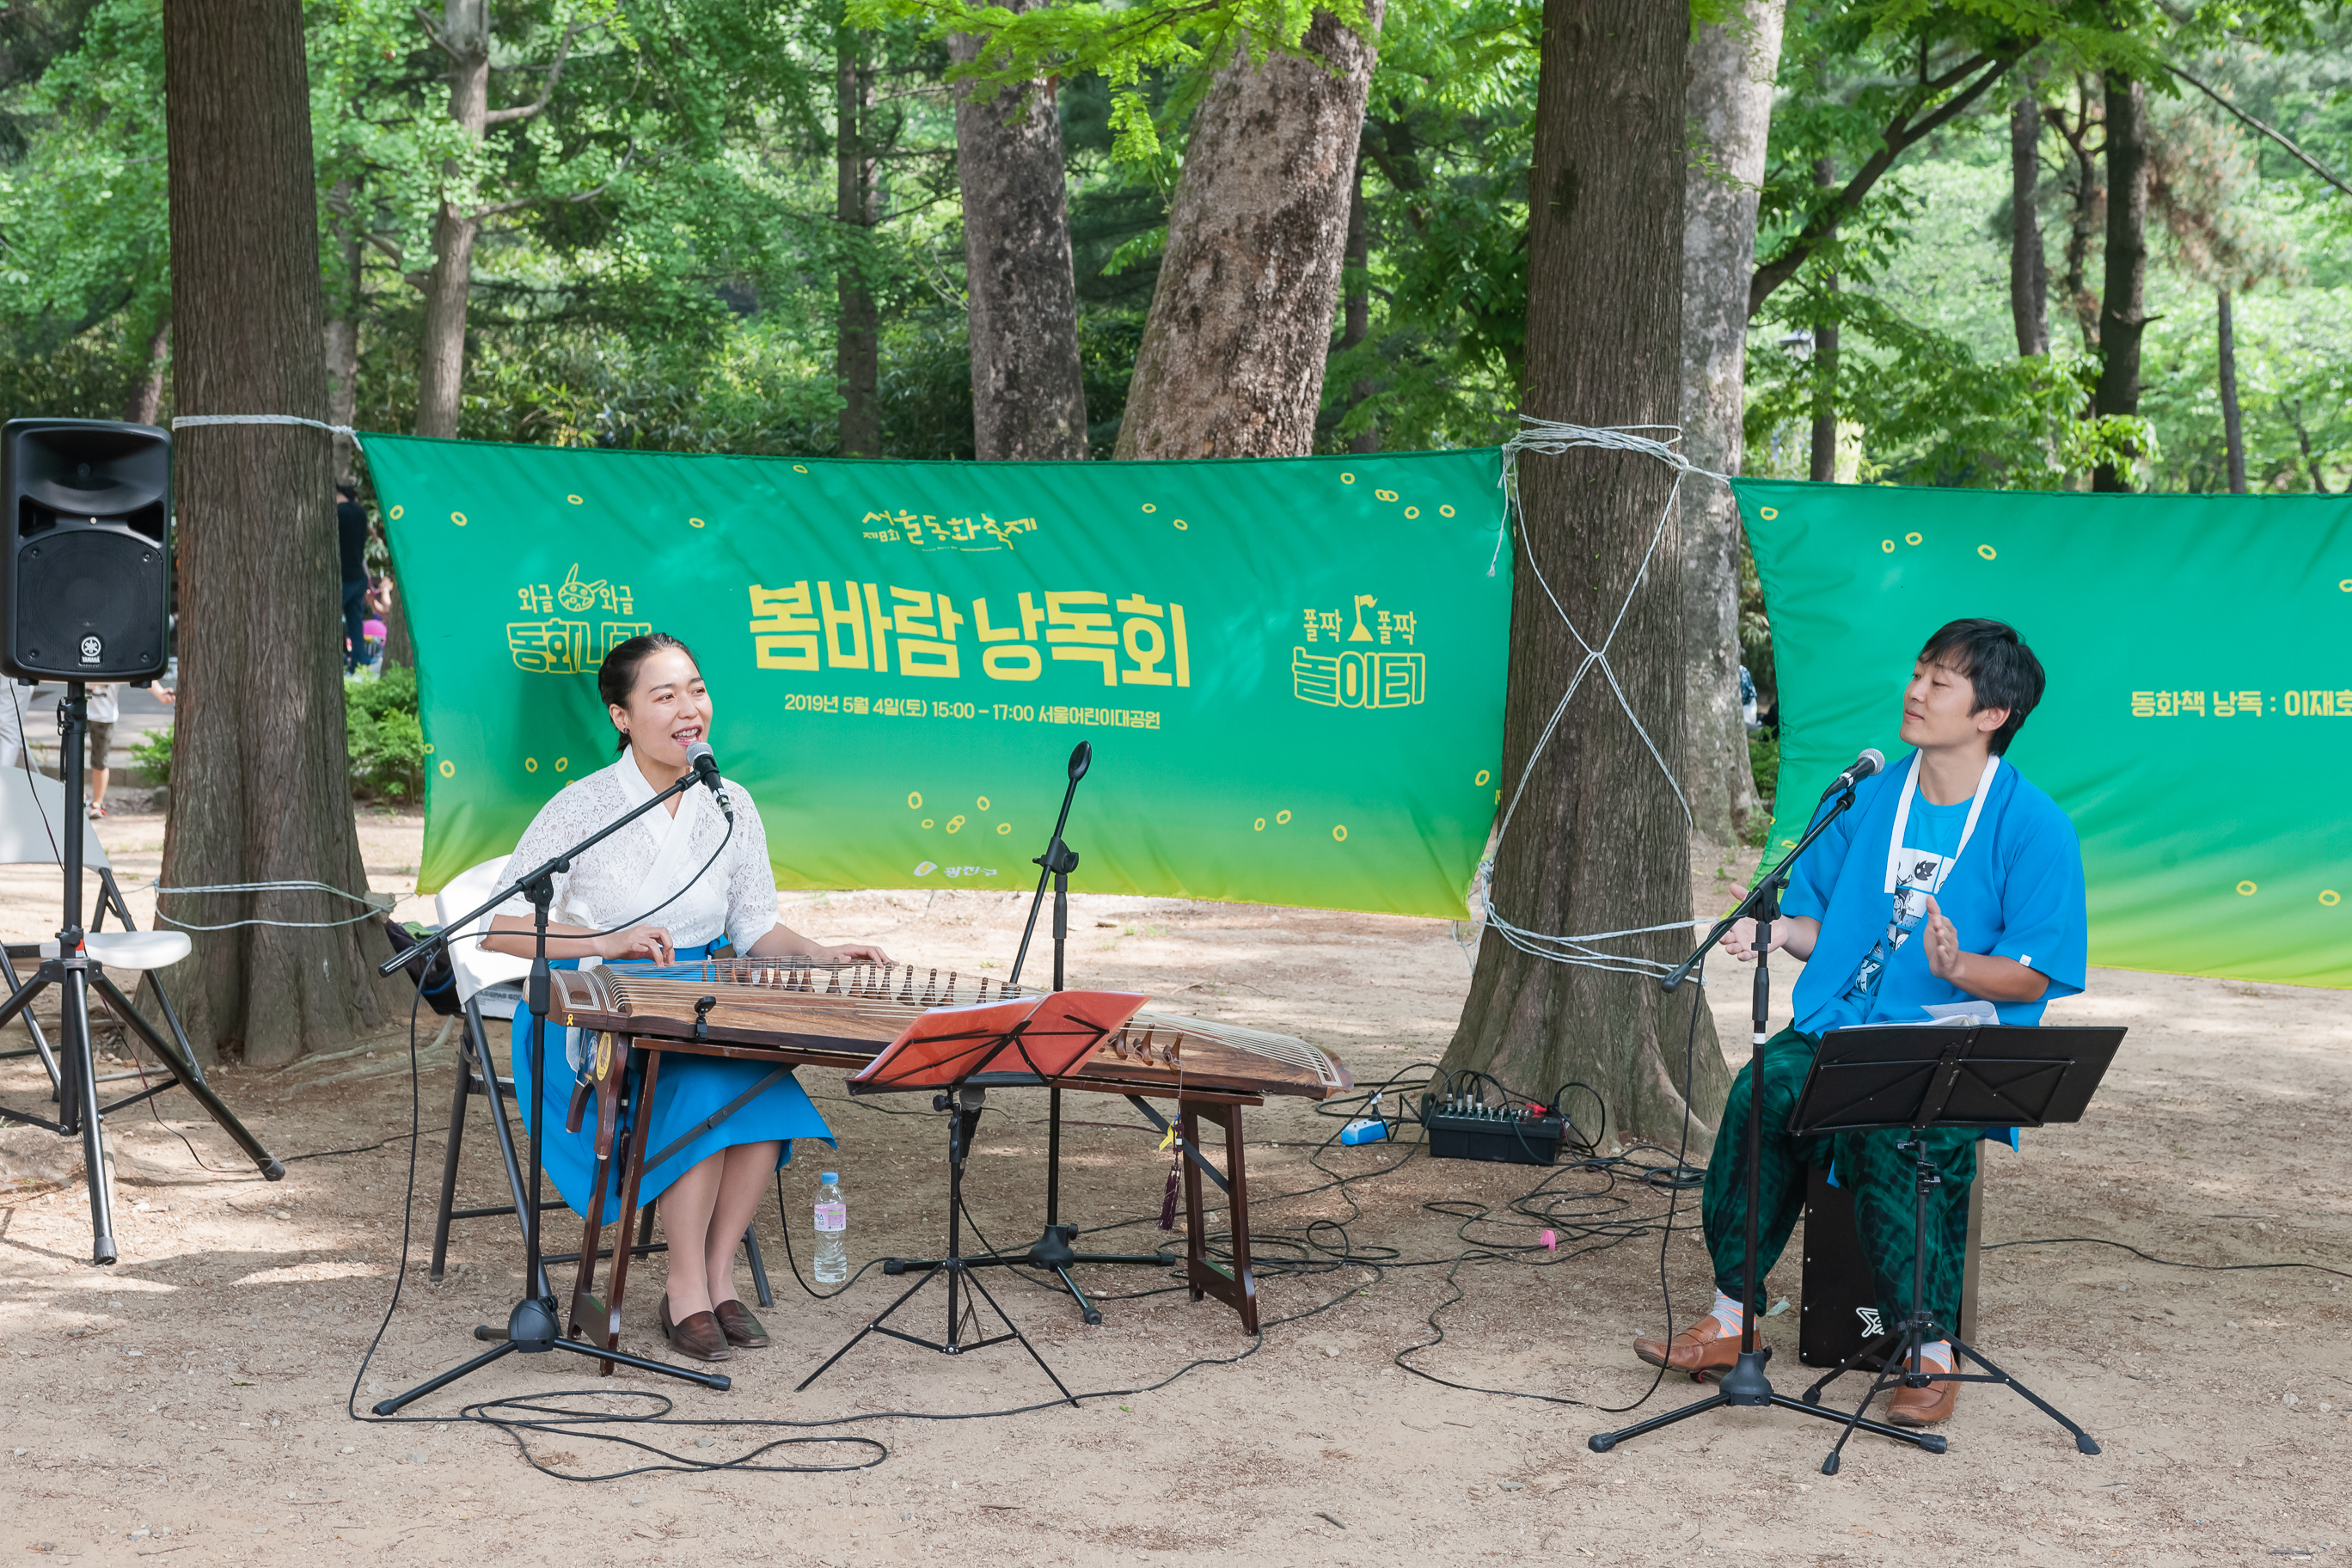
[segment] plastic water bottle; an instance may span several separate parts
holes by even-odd
[[[845,1246],[846,1213],[837,1173],[821,1173],[821,1185],[814,1209],[814,1227],[817,1237],[813,1269],[819,1284],[839,1285],[848,1278],[848,1263]]]

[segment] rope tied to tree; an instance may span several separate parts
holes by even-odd
[[[334,435],[351,437],[356,444],[360,435],[352,426],[332,424],[305,417],[278,415],[205,415],[174,416],[170,426],[173,432],[188,427],[226,426],[288,426],[314,428]]]
[[[1688,823],[1695,820],[1685,795],[1618,679],[1609,655],[1677,507],[1682,479],[1690,473],[1728,483],[1729,477],[1695,465],[1675,447],[1682,434],[1679,426],[1589,426],[1519,414],[1521,428],[1503,443],[1500,485],[1507,498],[1507,512],[1488,575],[1493,575],[1514,519],[1529,570],[1584,654],[1529,754],[1470,889],[1477,911],[1473,929],[1489,925],[1516,949],[1544,960],[1629,973],[1661,976],[1672,967],[1664,963],[1602,951],[1592,944],[1658,932],[1702,928],[1710,922],[1692,921],[1572,936],[1540,933],[1516,926],[1495,909],[1490,891],[1495,852],[1509,827],[1537,765],[1587,676],[1597,668],[1671,788]],[[1629,452],[1654,458],[1674,469],[1674,479],[1650,541],[1607,632],[1596,646],[1571,618],[1538,563],[1524,520],[1518,479],[1518,455],[1528,450],[1556,456],[1579,447]]]
[[[328,929],[363,922],[388,912],[395,902],[390,895],[355,894],[332,885],[310,880],[291,879],[242,884],[192,885],[180,887],[149,886],[159,899],[155,920],[189,931],[217,931],[253,926],[265,926],[289,929]],[[215,895],[274,892],[319,892],[330,894],[368,906],[362,913],[341,920],[311,921],[247,919],[219,924],[199,924],[181,921],[163,912],[160,900],[163,895]]]

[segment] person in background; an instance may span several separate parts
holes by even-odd
[[[108,760],[113,726],[120,717],[116,683],[90,683],[87,688],[87,776],[89,783],[88,816],[93,819],[103,819],[108,815],[104,804],[109,780]]]
[[[337,485],[336,512],[340,550],[341,609],[346,637],[345,660],[347,675],[359,664],[361,646],[363,637],[364,602],[369,594],[370,583],[365,563],[365,548],[370,527],[365,511],[357,501],[355,487],[347,481]]]

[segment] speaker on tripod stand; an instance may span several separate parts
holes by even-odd
[[[0,1027],[18,1017],[48,985],[60,988],[58,1119],[0,1108],[0,1119],[26,1122],[82,1141],[93,1227],[93,1262],[116,1262],[102,1126],[107,1114],[172,1087],[184,1088],[272,1181],[284,1172],[206,1084],[160,983],[152,979],[170,1030],[168,1037],[146,1021],[106,973],[108,968],[152,971],[186,956],[191,945],[184,932],[88,931],[83,925],[84,824],[80,821],[89,681],[146,683],[168,669],[170,640],[171,437],[157,427],[114,422],[25,417],[0,431],[0,671],[26,681],[62,679],[67,692],[58,708],[65,823],[55,831],[64,883],[62,925],[36,971],[0,1005]],[[172,1080],[110,1106],[100,1103],[89,1026],[89,991],[95,985],[114,1013],[161,1058]]]

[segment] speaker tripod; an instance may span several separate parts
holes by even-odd
[[[103,1128],[106,1116],[177,1087],[185,1089],[270,1181],[281,1180],[285,1169],[244,1126],[206,1082],[159,982],[156,994],[169,1027],[169,1038],[148,1023],[106,972],[106,965],[151,969],[186,956],[191,944],[184,932],[87,932],[82,926],[86,822],[80,807],[88,719],[85,684],[70,679],[58,707],[66,816],[58,847],[64,882],[62,925],[35,972],[0,1005],[0,1026],[26,1013],[34,1000],[51,984],[60,987],[60,1036],[57,1055],[58,1120],[1,1108],[0,1117],[81,1139],[89,1194],[93,1263],[103,1266],[118,1261]],[[158,1058],[170,1079],[109,1105],[101,1105],[89,1025],[89,993],[93,984],[112,1011]]]

